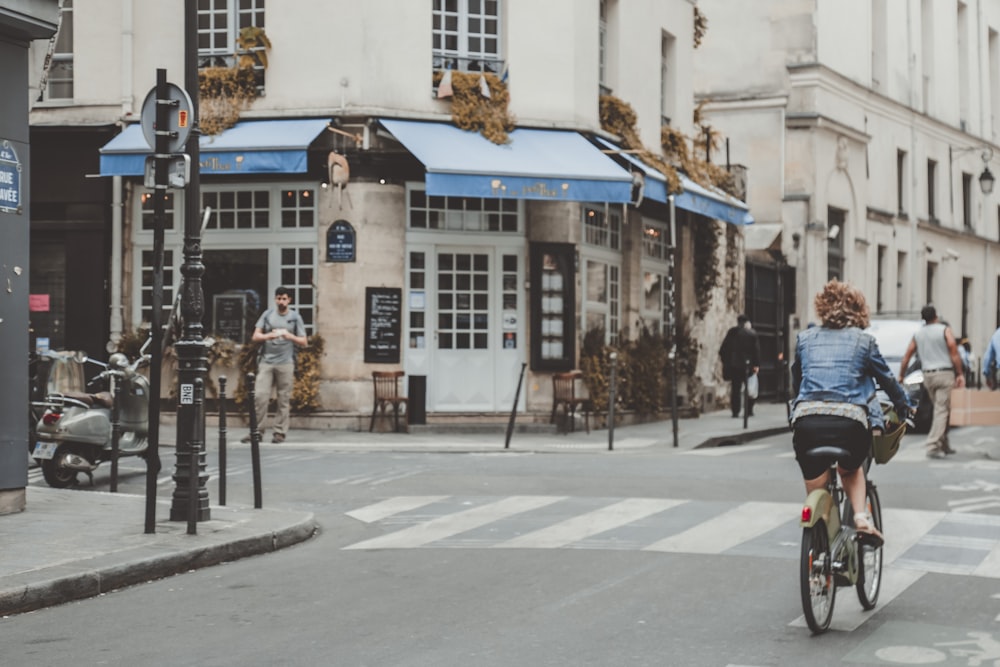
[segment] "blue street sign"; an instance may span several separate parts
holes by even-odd
[[[14,213],[21,214],[21,165],[13,146],[8,140],[3,140],[0,144],[0,212]]]

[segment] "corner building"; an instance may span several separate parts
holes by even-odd
[[[599,96],[612,93],[635,108],[642,144],[658,149],[663,124],[691,132],[694,4],[686,0],[550,0],[382,0],[374,2],[302,0],[286,7],[275,0],[199,1],[199,64],[230,66],[239,58],[239,29],[262,27],[271,45],[255,74],[258,95],[229,130],[201,138],[201,207],[211,209],[202,237],[206,334],[246,343],[248,328],[279,285],[289,286],[309,332],[325,339],[320,400],[332,423],[349,427],[371,411],[373,370],[405,370],[414,415],[509,415],[523,363],[527,370],[517,410],[546,416],[551,407],[551,372],[577,368],[580,342],[587,331],[600,328],[609,342],[647,327],[659,332],[694,299],[691,229],[703,225],[746,225],[753,220],[744,202],[687,181],[673,203],[678,252],[671,276],[671,210],[663,177],[620,150],[620,139],[600,130]],[[110,249],[107,300],[110,341],[150,320],[152,299],[153,201],[142,180],[145,157],[151,152],[136,121],[159,67],[176,83],[183,82],[183,1],[72,0],[73,43],[62,47],[61,89],[48,82],[32,112],[33,125],[68,132],[95,125],[114,135],[86,157],[106,187],[103,233]],[[492,73],[509,94],[514,128],[503,145],[457,128],[452,119],[454,100],[440,91],[446,71],[454,78]],[[736,315],[720,298],[706,317],[689,317],[692,337],[708,338],[697,383],[682,377],[679,393],[694,407],[714,398],[715,350],[711,343]],[[184,190],[169,191],[164,304],[180,291],[183,240]],[[667,293],[675,283],[677,311],[671,310]]]

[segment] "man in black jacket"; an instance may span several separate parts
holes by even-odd
[[[738,324],[728,330],[719,351],[723,367],[723,378],[731,382],[731,407],[733,418],[739,417],[743,387],[748,377],[759,372],[760,352],[757,336],[750,326],[748,318],[741,314],[738,318]],[[748,399],[747,416],[753,416],[754,399]]]

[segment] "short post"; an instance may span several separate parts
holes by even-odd
[[[111,468],[110,493],[116,493],[118,484],[118,466],[120,450],[121,427],[120,420],[120,387],[119,376],[112,371],[110,375],[112,399],[111,416]]]
[[[226,393],[226,376],[220,376],[218,380],[219,384],[219,450],[218,454],[219,466],[219,502],[221,506],[226,506],[227,434],[227,427],[226,420],[227,416]]]
[[[262,508],[261,474],[260,465],[260,433],[258,429],[255,401],[255,374],[250,372],[247,376],[251,442],[251,455],[254,492],[254,507],[258,509]]]
[[[612,452],[614,439],[615,417],[616,389],[617,361],[617,352],[610,352],[610,379],[609,396],[608,419],[608,450]]]
[[[190,442],[189,471],[191,481],[199,478],[199,456],[204,446],[204,432],[199,433],[196,427],[194,435]],[[204,379],[198,376],[194,381],[194,416],[197,423],[204,424]],[[197,535],[198,510],[199,499],[196,493],[188,493],[188,516],[187,535]]]
[[[521,390],[526,367],[526,363],[522,363],[519,379],[516,390],[512,408],[506,432],[505,445],[505,449],[509,449],[509,446],[514,428],[515,424],[517,406]]]

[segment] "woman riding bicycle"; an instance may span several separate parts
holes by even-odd
[[[865,510],[866,486],[863,465],[870,452],[872,433],[885,430],[882,412],[875,397],[875,382],[887,393],[901,418],[906,418],[911,408],[906,395],[881,355],[874,337],[862,330],[869,325],[869,311],[864,295],[857,288],[833,279],[815,297],[814,306],[823,326],[809,328],[798,334],[792,371],[795,396],[790,417],[794,432],[793,440],[796,458],[802,472],[807,493],[824,487],[827,482],[828,466],[824,461],[805,455],[810,449],[824,445],[841,447],[851,454],[838,460],[838,468],[844,490],[852,506],[856,531],[869,536],[870,541],[881,544],[882,536]]]

